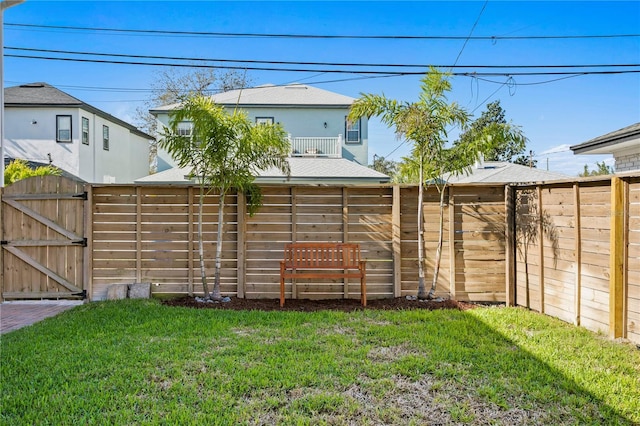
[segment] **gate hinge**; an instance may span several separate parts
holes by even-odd
[[[77,194],[75,194],[71,197],[75,198],[78,198],[84,200],[88,200],[88,194],[85,190],[85,192]]]
[[[81,296],[83,300],[87,298],[87,292],[86,290],[82,290],[81,292],[71,294],[74,296]]]
[[[86,237],[80,240],[76,240],[72,241],[72,244],[80,245],[83,247],[87,247],[88,243],[88,241]]]
[[[0,245],[7,245],[8,243],[8,241],[6,240],[0,240]]]

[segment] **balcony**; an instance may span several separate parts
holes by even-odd
[[[343,137],[341,133],[336,137],[298,137],[292,138],[290,134],[288,138],[291,145],[291,157],[317,157],[342,158],[342,151]]]

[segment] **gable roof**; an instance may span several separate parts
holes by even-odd
[[[311,107],[315,108],[330,107],[341,107],[348,108],[356,100],[354,98],[303,84],[275,85],[269,84],[255,87],[228,91],[210,96],[216,104],[225,106],[252,107],[264,106],[273,107]],[[179,103],[163,106],[151,110],[151,114],[170,111],[179,107]]]
[[[566,179],[572,177],[563,174],[506,162],[500,162],[486,161],[480,166],[476,165],[472,167],[470,174],[464,174],[457,176],[447,176],[448,183],[477,183],[481,182],[488,183],[525,183],[549,181]]]
[[[312,183],[316,184],[327,183],[385,183],[391,181],[388,176],[372,169],[342,158],[316,158],[291,157],[287,158],[290,166],[291,174],[289,179],[277,169],[261,170],[256,178],[256,183]],[[192,183],[187,177],[191,168],[180,168],[176,167],[151,175],[136,180],[136,183]]]
[[[20,108],[39,107],[81,108],[128,129],[132,133],[149,140],[155,139],[154,137],[143,132],[134,126],[78,99],[46,83],[38,82],[9,87],[4,90],[4,97],[5,107],[16,107]]]
[[[576,154],[609,154],[623,149],[636,147],[640,146],[640,122],[592,139],[577,145],[570,146],[570,149]]]

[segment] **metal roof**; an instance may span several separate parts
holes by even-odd
[[[291,157],[287,159],[290,165],[291,173],[289,179],[276,168],[260,172],[256,178],[256,183],[284,183],[288,182],[325,183],[331,182],[352,183],[356,182],[369,183],[385,183],[390,181],[389,176],[354,162],[340,158],[305,158]],[[191,183],[188,179],[190,168],[173,168],[138,179],[135,183]]]
[[[348,108],[356,100],[354,98],[303,84],[292,84],[280,86],[268,84],[251,88],[233,90],[210,96],[216,104],[228,106],[249,107],[265,106],[272,107],[341,107]],[[181,105],[177,103],[156,108],[150,111],[156,113],[166,112],[177,108]]]
[[[457,176],[447,176],[447,183],[524,183],[560,180],[570,178],[571,176],[559,173],[506,162],[498,162],[486,161],[481,165],[474,165],[471,169],[469,174],[464,173]]]

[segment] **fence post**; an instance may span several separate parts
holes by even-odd
[[[575,273],[574,306],[574,324],[579,327],[581,320],[581,298],[582,276],[582,257],[581,224],[580,201],[580,187],[578,183],[573,183],[574,199],[575,232],[575,244],[574,248],[575,252]]]
[[[87,243],[83,251],[83,289],[86,290],[87,300],[89,301],[93,300],[93,221],[94,202],[93,199],[93,184],[87,183],[84,187],[87,197],[84,203],[84,236],[86,239]]]
[[[614,175],[611,179],[611,219],[610,242],[610,270],[609,301],[609,338],[616,338],[623,337],[624,297],[624,266],[625,262],[624,255],[625,249],[624,214],[625,210],[624,201],[624,182],[618,177]]]
[[[515,224],[516,216],[515,189],[510,185],[505,185],[505,248],[506,264],[505,279],[506,277],[505,300],[506,306],[515,306],[516,276],[516,239]]]
[[[4,250],[3,245],[0,244],[0,302],[4,301],[3,295],[4,291],[5,284],[4,273]],[[4,228],[3,209],[4,204],[2,200],[3,198],[4,187],[3,183],[0,187],[0,241],[4,240]],[[4,158],[0,157],[0,161],[4,162]]]
[[[450,277],[450,297],[455,300],[456,298],[456,273],[457,271],[456,264],[455,229],[455,206],[454,187],[449,185],[448,202],[449,237]]]
[[[237,248],[237,298],[245,298],[246,272],[246,234],[247,230],[246,225],[246,197],[243,191],[237,189],[237,242],[236,240]]]
[[[402,269],[401,266],[401,204],[401,190],[398,184],[393,185],[392,212],[392,246],[393,252],[392,256],[393,262],[393,275],[394,297],[402,297],[401,274]]]
[[[136,251],[136,282],[139,283],[142,281],[142,216],[142,189],[139,185],[135,187],[136,201],[136,245],[135,243]]]
[[[348,187],[342,187],[342,218],[343,234],[342,241],[345,243],[349,242],[349,210],[348,191]],[[344,300],[349,298],[349,278],[343,278],[343,283],[344,287],[343,296]]]
[[[545,306],[545,288],[544,283],[545,279],[544,268],[544,223],[542,195],[542,188],[539,184],[537,187],[537,199],[538,221],[538,243],[539,245],[538,249],[539,261],[539,285],[540,313],[544,313],[545,311],[544,304]]]

